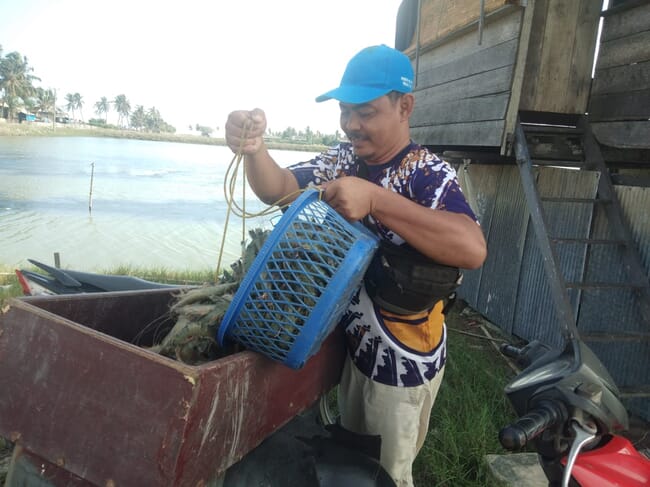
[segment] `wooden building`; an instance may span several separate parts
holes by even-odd
[[[467,273],[460,293],[467,302],[507,332],[527,340],[537,339],[557,345],[562,341],[561,329],[568,324],[574,327],[611,372],[630,411],[650,421],[650,180],[650,1],[611,0],[606,11],[601,0],[404,0],[397,15],[396,47],[410,56],[416,73],[415,88],[416,107],[411,122],[413,138],[439,152],[456,165],[463,188],[479,218],[488,242],[488,258],[481,269]]]

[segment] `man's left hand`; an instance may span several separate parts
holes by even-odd
[[[372,212],[375,204],[375,199],[382,188],[363,179],[351,176],[347,176],[326,183],[322,185],[324,192],[324,200],[348,221],[359,221]]]

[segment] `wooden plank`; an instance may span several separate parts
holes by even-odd
[[[591,70],[593,59],[593,46],[596,39],[601,2],[586,0],[574,1],[556,0],[535,2],[535,16],[526,66],[522,95],[519,108],[523,110],[568,113],[585,113],[591,78]]]
[[[522,88],[524,80],[526,65],[526,61],[531,43],[532,25],[535,10],[532,6],[528,6],[523,12],[521,18],[521,26],[519,40],[519,45],[512,82],[511,91],[511,95],[507,110],[504,131],[502,135],[500,154],[510,156],[512,152],[510,144],[514,139],[513,135],[517,121],[522,95]]]
[[[628,64],[645,62],[650,60],[650,30],[642,32],[601,44],[597,64],[597,69],[603,69],[618,66],[628,65]]]
[[[610,93],[617,93],[646,88],[650,88],[650,61],[647,61],[634,64],[614,67],[606,69],[600,69],[596,70],[594,79],[592,83],[592,87],[591,96]]]
[[[470,98],[459,100],[445,101],[426,105],[420,109],[415,110],[410,120],[411,127],[418,127],[435,124],[469,122],[504,119],[505,113],[509,97],[509,93],[501,93],[501,94]]]
[[[479,53],[485,50],[511,40],[518,39],[520,26],[521,13],[522,9],[513,9],[495,19],[489,19],[484,29],[482,44],[479,45],[475,32],[468,32],[449,38],[444,39],[429,46],[422,46],[419,52],[419,72],[455,62],[473,53]],[[412,59],[415,53],[410,53]]]
[[[422,109],[435,103],[446,101],[457,100],[486,95],[503,93],[509,91],[513,66],[506,66],[490,71],[481,73],[433,87],[415,91],[416,102]]]
[[[504,123],[503,119],[494,121],[474,122],[453,124],[433,125],[412,128],[411,131],[413,139],[422,144],[440,146],[488,146],[499,147]]]
[[[610,122],[597,122],[592,124],[592,130],[599,143],[617,148],[650,149],[650,121],[641,121],[629,122],[614,121]]]
[[[453,32],[478,21],[480,14],[480,3],[475,0],[423,0],[421,7],[420,36],[420,46],[426,45],[446,36]],[[485,15],[493,12],[509,4],[511,0],[485,0]],[[409,53],[415,49],[416,38],[405,52]]]
[[[650,88],[646,89],[620,93],[592,96],[590,101],[589,110],[589,117],[591,121],[641,120],[648,120],[650,117]]]
[[[650,2],[643,5],[639,5],[634,8],[623,11],[617,14],[605,17],[601,35],[601,42],[606,42],[645,31],[650,30]]]
[[[169,290],[151,292],[109,293],[69,297],[68,304],[57,297],[14,300],[0,314],[0,389],[0,435],[10,438],[44,459],[56,464],[96,485],[185,486],[204,485],[241,458],[274,431],[312,404],[338,381],[345,352],[341,330],[332,333],[315,356],[302,369],[294,370],[254,352],[241,352],[198,366],[189,366],[109,336],[111,326],[100,333],[94,330],[105,326],[104,315],[119,316],[123,296],[135,307],[121,310],[122,314],[138,320],[115,324],[116,331],[131,327],[131,337],[158,318],[158,298]],[[53,308],[72,310],[75,297],[89,314],[79,323],[46,311],[50,299]]]
[[[601,149],[608,166],[641,167],[648,167],[650,164],[650,149],[622,149],[603,146]]]
[[[492,47],[483,50],[472,52],[446,64],[434,66],[426,64],[424,57],[420,60],[420,67],[425,66],[418,74],[417,88],[420,89],[434,86],[458,79],[464,78],[476,74],[507,66],[514,65],[518,42],[515,38]]]

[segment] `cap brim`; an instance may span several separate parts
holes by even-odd
[[[363,86],[344,85],[329,91],[317,97],[315,102],[321,102],[334,99],[344,103],[357,104],[367,103],[386,94],[391,91],[384,88],[375,88]]]

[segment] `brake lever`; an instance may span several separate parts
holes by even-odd
[[[595,438],[597,430],[596,427],[587,424],[583,424],[574,418],[571,425],[573,430],[575,433],[575,438],[573,442],[567,459],[567,463],[563,474],[562,487],[568,487],[572,470],[578,455],[584,446]]]

